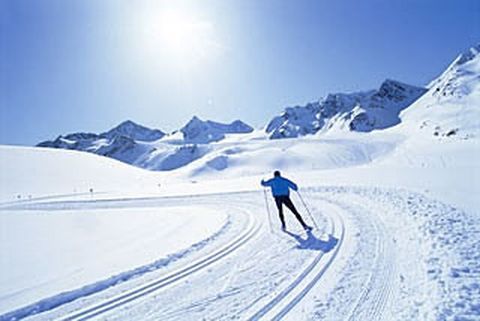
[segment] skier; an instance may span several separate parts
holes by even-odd
[[[297,192],[298,188],[297,185],[291,181],[281,176],[280,171],[276,170],[274,173],[274,178],[270,179],[266,181],[262,179],[261,185],[266,187],[270,187],[277,207],[279,215],[282,225],[282,230],[285,231],[286,229],[285,221],[283,213],[283,204],[285,204],[291,211],[296,217],[305,230],[308,232],[313,229],[305,223],[293,204],[289,196],[289,190],[292,189]]]

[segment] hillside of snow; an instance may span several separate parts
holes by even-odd
[[[402,124],[406,130],[413,133],[419,132],[425,135],[432,135],[440,139],[449,138],[467,139],[471,137],[478,137],[480,128],[480,44],[457,57],[445,71],[428,85],[429,91],[401,114]]]
[[[105,157],[101,157],[90,153],[57,149],[30,147],[0,146],[0,182],[8,182],[8,184],[0,184],[0,202],[13,201],[27,201],[34,198],[51,196],[84,194],[89,195],[93,193],[122,191],[143,190],[147,188],[153,189],[159,182],[158,175]]]

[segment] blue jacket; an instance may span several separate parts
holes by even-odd
[[[280,176],[279,177],[275,177],[266,181],[262,180],[261,183],[263,186],[267,186],[271,188],[272,194],[274,197],[281,196],[289,196],[289,189],[292,189],[296,191],[298,190],[298,188],[296,184],[289,180]]]

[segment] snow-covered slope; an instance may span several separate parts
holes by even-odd
[[[31,198],[43,197],[51,195],[68,195],[97,193],[153,189],[158,185],[158,174],[149,172],[105,157],[101,157],[93,154],[58,149],[27,147],[0,146],[0,197],[1,201],[29,200]]]
[[[449,67],[437,78],[430,83],[428,92],[413,104],[401,113],[402,126],[412,135],[418,131],[441,138],[445,137],[456,138],[467,138],[479,135],[480,125],[480,45],[476,45],[457,57]]]
[[[346,139],[339,137],[325,137],[320,140],[315,137],[307,137],[294,140],[272,140],[264,139],[241,142],[221,143],[211,146],[212,150],[205,156],[179,169],[177,175],[200,179],[225,178],[241,177],[269,173],[275,169],[293,172],[347,167],[369,163],[373,160],[384,156],[391,152],[403,138],[398,135],[384,135],[384,137],[353,137]]]
[[[206,155],[212,148],[207,144],[179,144],[181,145],[164,143],[158,143],[151,151],[137,158],[132,164],[149,170],[160,171],[168,171],[180,168]]]
[[[347,94],[331,94],[321,101],[301,106],[287,108],[281,115],[273,118],[266,127],[266,131],[272,139],[297,137],[318,132],[326,132],[332,129],[337,129],[350,131],[369,132],[376,129],[383,129],[394,126],[400,122],[399,113],[425,93],[426,89],[412,86],[391,80],[386,80],[378,90]]]

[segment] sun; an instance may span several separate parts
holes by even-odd
[[[189,15],[171,11],[165,13],[159,17],[158,26],[158,36],[161,43],[170,50],[180,53],[193,49],[198,43],[199,37],[204,37],[203,32],[204,32],[202,24]]]
[[[202,19],[190,12],[183,10],[163,10],[151,15],[144,20],[144,47],[159,59],[165,59],[172,62],[186,64],[190,64],[207,59],[218,49],[218,45],[215,39],[213,24],[206,19]]]

